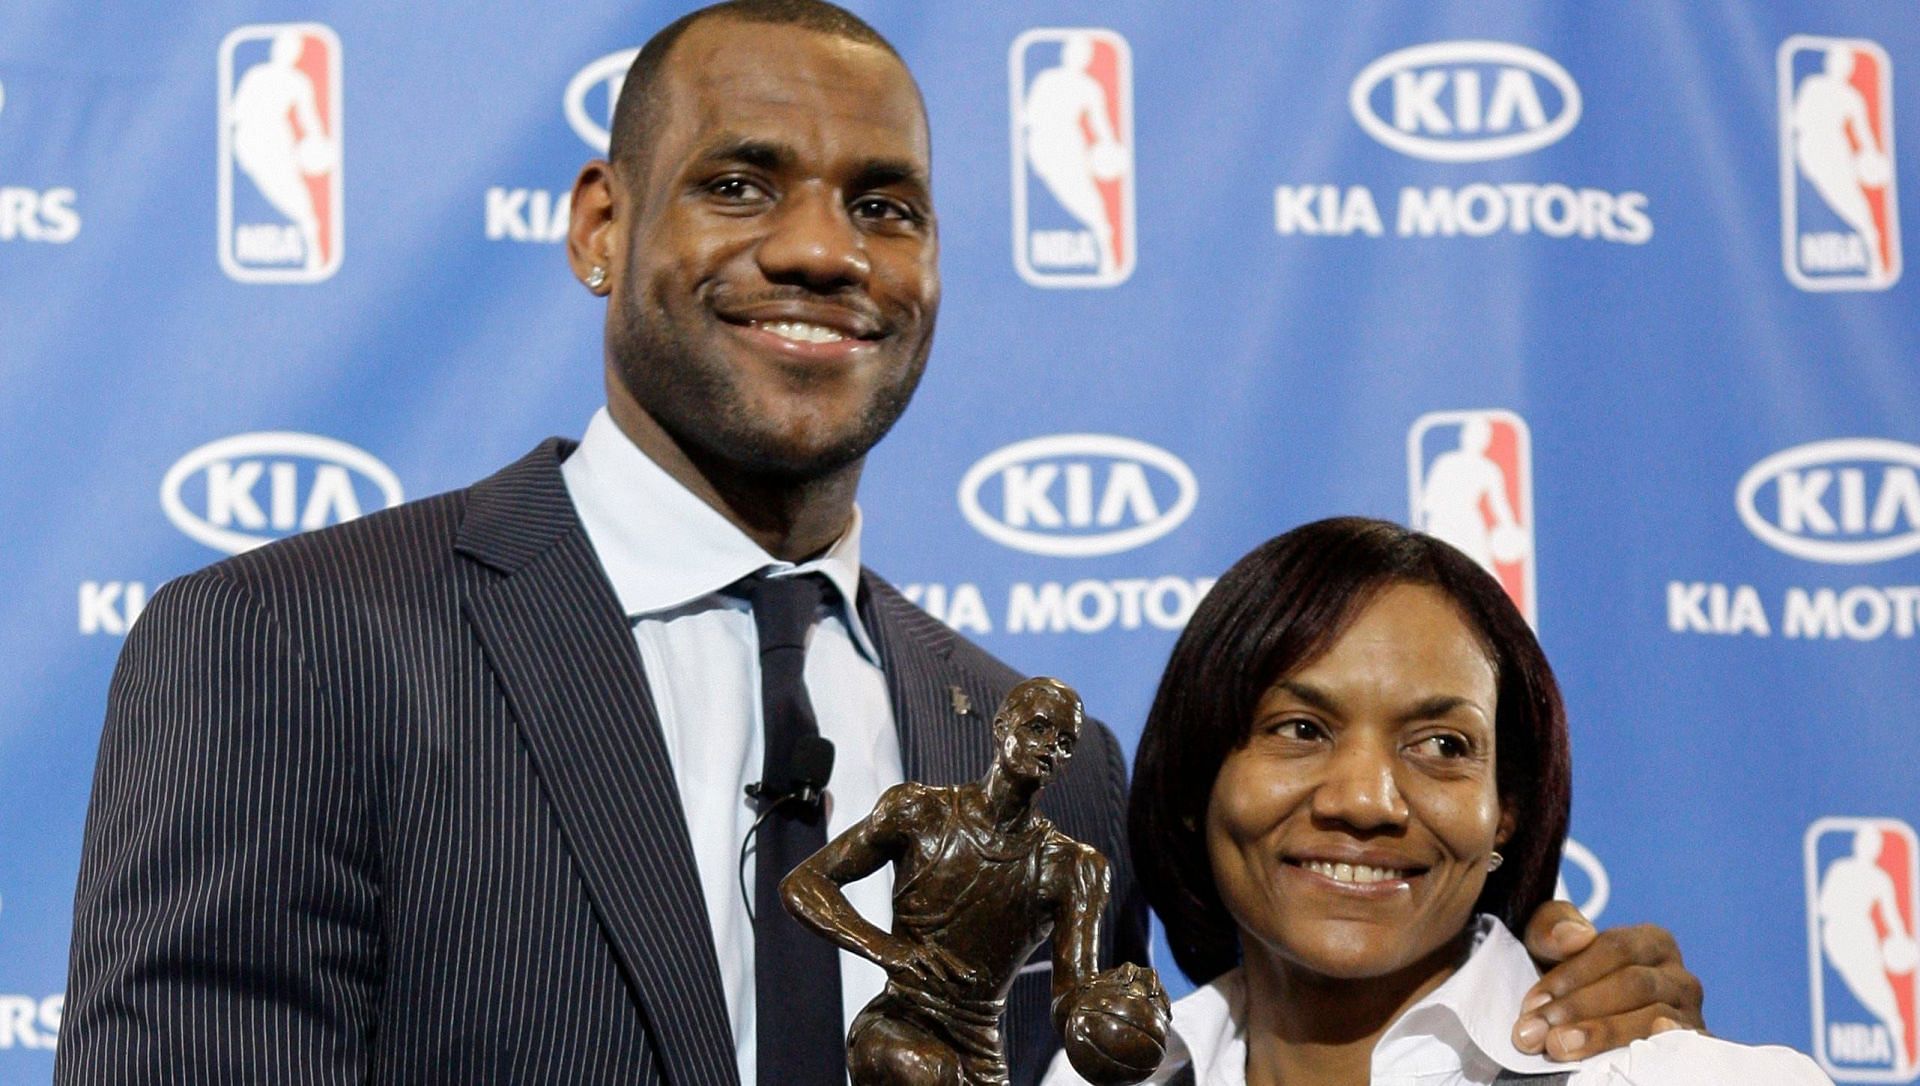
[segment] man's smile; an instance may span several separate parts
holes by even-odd
[[[751,326],[784,338],[800,342],[819,343],[845,342],[849,337],[834,329],[821,325],[798,321],[778,321],[774,322],[757,323]]]
[[[736,335],[747,340],[758,350],[771,353],[784,360],[805,363],[824,363],[847,362],[864,355],[871,355],[878,347],[874,341],[849,335],[840,329],[807,321],[782,320],[765,322],[727,323],[729,329]]]
[[[771,348],[783,357],[800,361],[819,362],[842,361],[873,348],[886,335],[884,324],[877,318],[838,304],[804,300],[784,300],[716,307],[715,314],[721,322],[742,333],[760,348]]]
[[[732,299],[714,299],[714,315],[727,324],[756,328],[797,340],[819,342],[834,340],[875,340],[883,337],[887,330],[885,323],[877,314],[852,305],[806,298],[788,298],[775,300],[747,301]]]

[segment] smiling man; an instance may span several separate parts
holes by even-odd
[[[883,39],[801,31],[731,18],[687,23],[649,70],[636,73],[615,119],[611,163],[590,163],[574,186],[570,256],[575,270],[594,292],[609,295],[606,348],[609,411],[622,434],[701,499],[734,520],[773,555],[811,557],[845,534],[863,457],[903,412],[925,366],[940,295],[928,134],[918,89]]]
[[[879,968],[813,938],[770,902],[781,858],[844,830],[893,784],[978,780],[993,755],[987,724],[970,706],[997,704],[1021,677],[912,606],[862,565],[855,494],[864,456],[904,409],[925,363],[940,295],[926,119],[915,82],[885,39],[841,9],[811,0],[749,0],[694,12],[658,33],[636,58],[614,120],[611,161],[587,164],[574,188],[568,258],[579,281],[606,299],[606,404],[577,445],[553,439],[479,484],[248,553],[175,581],[156,595],[128,639],[111,689],[77,895],[72,967],[56,1077],[63,1084],[161,1081],[830,1083],[840,1078],[844,1027],[886,980]],[[1145,920],[1123,841],[1124,761],[1110,731],[1089,721],[1074,758],[1039,800],[1050,822],[1110,857],[1115,891],[1098,932],[1100,961],[1145,960]],[[1559,973],[1563,1021],[1617,1023],[1600,1041],[1643,1033],[1649,997],[1691,983],[1663,933],[1607,933]],[[1008,995],[1006,1038],[1014,1082],[1035,1081],[1053,1046],[1046,969],[1024,970]],[[837,748],[824,818],[782,798],[803,790],[796,750],[816,731]],[[848,893],[871,920],[889,920],[884,872]],[[1546,914],[1534,950],[1562,955],[1595,938],[1587,928],[1557,946]]]
[[[918,88],[892,48],[864,23],[826,3],[774,0],[697,11],[659,32],[637,57],[615,116],[610,160],[586,165],[573,192],[569,257],[579,281],[607,300],[604,364],[607,403],[577,445],[553,440],[476,486],[266,548],[179,580],[157,596],[128,642],[111,696],[79,890],[60,1081],[283,1080],[294,1067],[313,1082],[822,1083],[843,1079],[845,1024],[886,982],[882,970],[805,932],[771,897],[780,875],[901,782],[976,780],[993,757],[988,722],[970,706],[994,706],[1021,677],[914,608],[861,565],[856,489],[865,455],[903,412],[927,360],[940,294],[928,134]],[[1120,834],[1124,763],[1112,733],[1092,722],[1040,805],[1050,823],[1113,857],[1116,893],[1091,948],[1102,961],[1145,958],[1145,922]],[[1053,1047],[1044,968],[1012,985],[1006,1040],[1017,1079],[1034,1081]],[[824,818],[788,802],[797,740],[817,732],[837,748]],[[892,901],[884,874],[851,891],[856,906],[885,924]]]

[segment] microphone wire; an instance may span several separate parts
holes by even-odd
[[[737,873],[743,901],[751,923],[757,923],[754,907],[754,895],[747,882],[746,869],[749,848],[759,830],[770,817],[790,801],[796,801],[804,808],[815,810],[819,817],[824,817],[825,788],[831,774],[834,758],[834,746],[830,740],[814,735],[800,739],[789,769],[797,779],[789,783],[758,816],[741,842]],[[756,800],[765,799],[775,791],[756,781],[745,788],[747,796]]]
[[[739,855],[738,872],[739,883],[744,903],[751,923],[757,923],[754,907],[754,896],[748,885],[746,874],[749,848],[758,831],[768,818],[790,801],[799,798],[794,792],[782,795],[766,808],[756,819],[743,839]]]

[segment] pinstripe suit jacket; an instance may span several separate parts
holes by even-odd
[[[735,1083],[732,1039],[684,816],[630,628],[576,518],[557,469],[567,445],[552,440],[481,484],[252,552],[175,581],[158,593],[130,635],[114,678],[86,826],[58,1083]],[[869,572],[858,605],[883,660],[908,777],[943,784],[978,777],[991,757],[986,718],[1017,675],[916,608]],[[1116,894],[1102,931],[1103,958],[1144,960],[1145,921],[1123,845],[1124,767],[1113,735],[1095,724],[1041,806],[1067,833],[1100,847],[1114,861]],[[1018,1080],[1037,1081],[1053,1043],[1046,1013],[1048,977],[1039,970],[1016,983],[1006,1033]],[[956,687],[973,708],[956,712]]]

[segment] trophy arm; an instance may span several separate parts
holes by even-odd
[[[1098,942],[1099,924],[1110,894],[1110,873],[1108,861],[1095,848],[1075,842],[1073,846],[1077,854],[1063,873],[1061,892],[1056,895],[1053,946],[1052,1016],[1056,1026],[1062,1028],[1074,994],[1098,972]]]
[[[904,941],[874,925],[853,908],[840,887],[864,878],[899,858],[905,843],[892,817],[899,786],[884,795],[875,810],[802,862],[782,880],[779,889],[783,905],[795,919],[810,930],[892,972],[900,968],[911,950]]]

